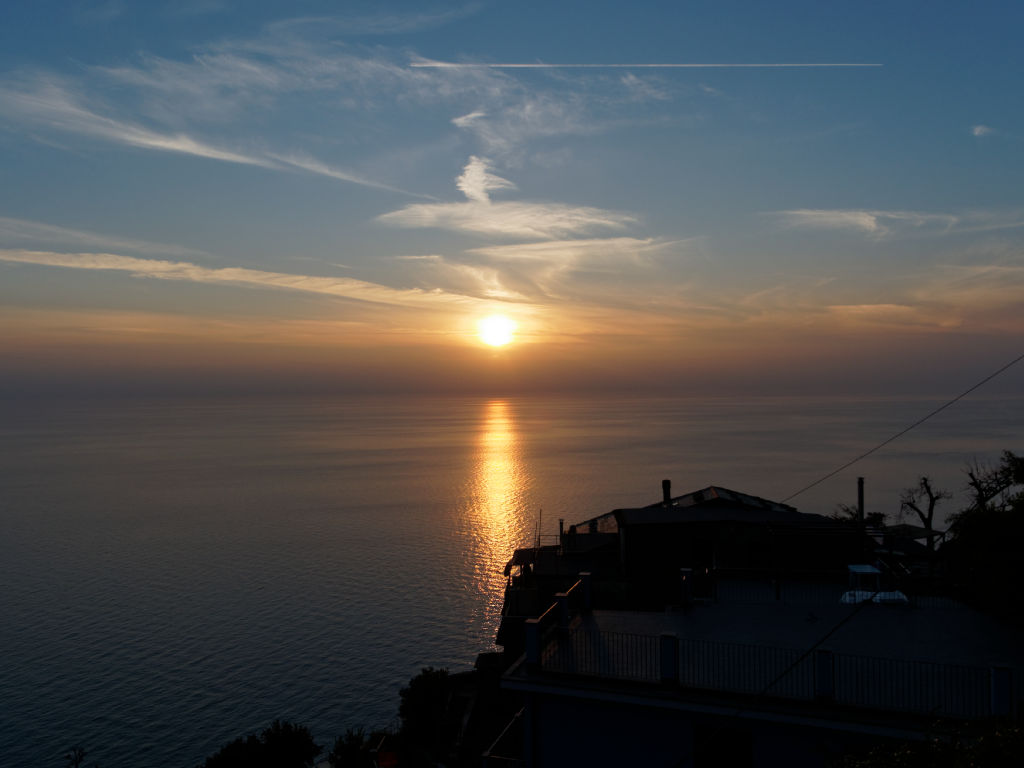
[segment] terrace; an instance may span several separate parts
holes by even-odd
[[[508,675],[513,687],[526,681],[618,683],[637,691],[644,686],[655,686],[659,697],[670,691],[680,695],[741,697],[761,707],[801,703],[813,705],[817,716],[831,711],[835,717],[888,713],[965,720],[1015,716],[1024,678],[1021,646],[989,618],[953,601],[920,602],[913,605],[840,604],[842,585],[789,585],[762,591],[758,585],[735,582],[719,592],[723,599],[662,612],[592,610],[590,574],[585,574],[540,617],[526,621],[526,656]]]

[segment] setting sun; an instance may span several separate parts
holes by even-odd
[[[478,336],[485,344],[496,347],[507,345],[513,340],[513,335],[516,328],[516,323],[507,317],[499,315],[494,315],[481,319],[478,323]]]

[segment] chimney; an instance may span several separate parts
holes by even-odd
[[[864,490],[864,477],[858,477],[857,482],[858,489],[857,504],[858,523],[862,528],[865,523]]]
[[[664,479],[662,482],[663,498],[663,504],[667,506],[671,503],[671,481],[668,479]]]

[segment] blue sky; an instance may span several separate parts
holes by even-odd
[[[741,380],[745,388],[924,388],[955,359],[964,378],[1016,355],[1022,338],[1024,175],[1019,31],[1024,10],[1016,3],[644,3],[637,9],[621,3],[195,3],[39,2],[4,6],[0,21],[0,349],[11,363],[0,384],[9,390],[59,380],[69,387],[102,380],[316,380],[365,388],[402,380],[430,389],[625,386],[636,371],[664,384],[707,388]],[[517,342],[498,352],[482,348],[474,329],[478,318],[497,311],[516,320]],[[591,65],[506,68],[500,64]]]

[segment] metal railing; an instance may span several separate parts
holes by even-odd
[[[1010,715],[1014,674],[1013,670],[833,653],[822,648],[811,653],[800,650],[677,638],[673,635],[652,636],[577,628],[556,630],[552,621],[552,631],[542,634],[537,667],[539,671],[647,683],[668,683],[686,688],[796,700],[824,702],[859,708],[969,719]]]
[[[801,659],[803,651],[762,646],[683,639],[679,643],[679,682],[686,687],[723,690],[733,692],[768,695],[799,699],[810,699],[815,696],[813,660],[810,656]]]
[[[658,682],[660,673],[658,637],[634,634],[572,631],[548,645],[542,654],[541,665],[544,670],[617,679],[647,682]]]
[[[891,709],[943,716],[970,718],[986,717],[991,713],[991,669],[949,664],[836,654],[834,658],[835,700],[839,703],[855,706]]]

